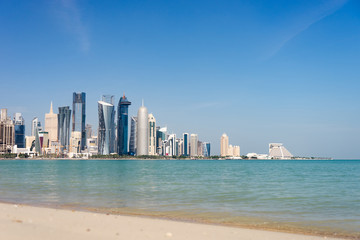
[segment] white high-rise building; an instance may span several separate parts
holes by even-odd
[[[196,134],[191,134],[190,137],[190,156],[195,157],[193,156],[198,156],[198,135]]]
[[[228,147],[227,153],[226,156],[228,156],[232,157],[234,152],[234,149],[232,145],[230,144]]]
[[[36,134],[36,130],[40,131],[42,130],[40,121],[39,120],[36,116],[32,121],[31,132],[31,136],[35,136]]]
[[[148,127],[148,111],[146,107],[142,106],[141,106],[138,111],[137,120],[137,135],[136,139],[137,143],[136,145],[137,147],[136,154],[137,156],[148,155],[149,153],[148,146],[149,146],[148,142],[149,138],[148,136],[149,132]]]
[[[73,131],[72,133],[71,131],[70,145],[69,152],[76,153],[80,153],[81,147],[81,132],[79,131]]]
[[[58,115],[53,112],[53,105],[51,101],[50,112],[46,114],[45,115],[45,131],[48,132],[49,141],[51,146],[51,142],[55,142],[58,141]]]
[[[149,153],[147,154],[152,155],[156,155],[156,120],[152,113],[148,115],[149,134],[149,139],[148,141],[149,145],[148,147]]]
[[[229,143],[229,139],[227,135],[224,133],[221,137],[220,144],[221,150],[220,148],[221,153],[220,153],[222,157],[224,157],[228,156]]]
[[[168,137],[167,141],[166,142],[166,155],[168,156],[172,156],[176,155],[176,134],[170,134]]]
[[[240,157],[240,146],[233,146],[233,157]]]

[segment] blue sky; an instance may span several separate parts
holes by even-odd
[[[170,131],[179,135],[184,132],[199,133],[199,140],[212,142],[212,154],[219,153],[219,140],[222,133],[227,133],[231,144],[240,145],[242,155],[249,152],[266,153],[270,142],[282,142],[294,155],[307,156],[328,156],[336,158],[360,158],[360,2],[356,0],[301,0],[173,1],[131,1],[36,0],[32,1],[0,1],[0,79],[1,83],[0,108],[8,108],[9,113],[22,112],[29,131],[31,118],[37,116],[43,121],[45,113],[49,111],[50,101],[54,102],[54,108],[72,104],[72,92],[87,92],[87,122],[97,127],[97,102],[102,94],[114,94],[117,102],[123,91],[131,102],[130,114],[135,115],[143,98],[149,111],[153,113],[159,126],[168,126]]]

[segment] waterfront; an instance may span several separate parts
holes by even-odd
[[[340,236],[360,237],[360,160],[302,161],[220,161],[210,160],[192,161],[186,160],[166,161],[160,160],[152,161],[130,160],[115,161],[95,160],[70,161],[64,160],[0,160],[0,201],[13,202],[33,205],[72,208],[105,212],[146,215],[213,223],[316,233],[336,234]]]

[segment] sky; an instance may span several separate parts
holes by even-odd
[[[230,144],[241,146],[241,155],[252,152],[268,153],[268,143],[282,143],[294,156],[311,156],[360,159],[360,0],[232,0],[224,1],[216,0],[174,1],[142,0],[93,1],[79,0],[22,0],[16,1],[0,1],[0,108],[7,108],[12,117],[15,112],[21,112],[25,119],[28,135],[31,121],[37,115],[44,124],[44,114],[49,112],[51,100],[56,111],[59,106],[72,106],[72,92],[87,92],[86,121],[97,129],[97,102],[103,94],[115,94],[116,104],[124,92],[131,104],[129,112],[131,116],[136,115],[143,99],[149,113],[153,113],[159,126],[165,126],[179,137],[185,132],[198,134],[200,141],[211,142],[211,155],[220,154],[220,138],[223,133],[228,134]]]

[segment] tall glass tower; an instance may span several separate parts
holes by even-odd
[[[85,114],[86,106],[86,93],[83,92],[79,93],[75,93],[74,91],[73,96],[73,104],[72,125],[72,132],[77,131],[77,132],[81,132],[81,142],[80,144],[81,150],[84,150],[86,145],[86,135],[85,124],[86,112]]]
[[[70,125],[71,111],[69,106],[64,106],[66,107],[59,107],[58,122],[58,138],[61,145],[61,149],[66,148],[67,150],[69,146],[70,130]]]
[[[98,134],[98,153],[102,155],[107,155],[114,152],[113,145],[114,147],[113,141],[114,143],[114,115],[115,117],[114,105],[104,101],[98,101],[98,115],[99,119]]]
[[[40,128],[38,129],[42,130],[40,121],[39,120],[36,116],[32,121],[31,134],[31,136],[35,136],[36,130],[36,129]]]
[[[15,146],[16,144],[18,148],[25,148],[25,123],[21,113],[15,113],[14,121],[15,127]]]
[[[124,155],[128,154],[128,108],[131,104],[124,95],[120,99],[118,105],[118,109],[117,130],[117,151],[119,155]]]
[[[185,156],[189,156],[190,153],[189,148],[190,144],[189,141],[190,143],[189,135],[188,133],[184,133],[183,136],[183,155]]]
[[[135,155],[136,153],[136,144],[137,126],[137,117],[133,116],[132,118],[131,116],[131,128],[129,144],[129,154],[131,155]]]

